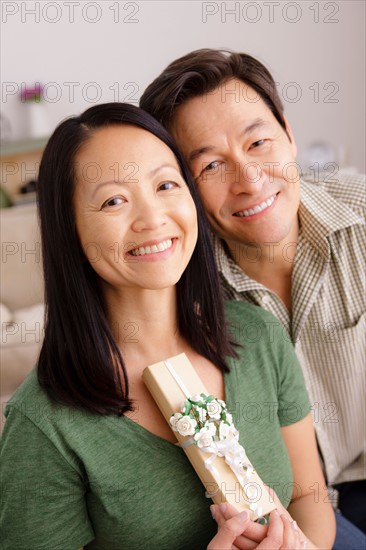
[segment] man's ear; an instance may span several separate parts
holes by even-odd
[[[286,127],[286,131],[289,137],[291,144],[293,155],[295,159],[297,155],[297,148],[293,133],[290,125],[288,121],[287,117],[284,116],[285,125]]]

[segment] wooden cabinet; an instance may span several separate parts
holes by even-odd
[[[20,192],[21,187],[31,180],[36,180],[38,176],[39,166],[41,158],[47,139],[46,138],[5,143],[1,143],[1,158],[0,162],[1,176],[1,186],[9,196],[13,203],[24,202],[34,199],[34,194],[26,194],[22,195]]]

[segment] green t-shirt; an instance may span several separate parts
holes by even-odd
[[[216,532],[216,526],[208,508],[212,501],[206,498],[204,488],[181,448],[151,433],[138,424],[138,417],[97,416],[71,407],[53,404],[39,386],[35,369],[13,397],[6,411],[7,418],[1,444],[1,472],[2,494],[1,514],[2,548],[8,550],[76,550],[84,545],[91,550],[129,550],[145,548],[160,550],[196,549],[205,548]],[[242,345],[239,359],[229,359],[230,373],[225,375],[226,402],[240,435],[240,441],[262,480],[275,489],[286,507],[292,494],[292,471],[279,427],[299,421],[308,414],[310,408],[301,372],[291,344],[286,339],[273,316],[261,308],[240,302],[227,302],[227,312],[231,333]]]

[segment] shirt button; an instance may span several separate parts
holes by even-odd
[[[271,298],[270,296],[266,294],[262,299],[262,303],[265,305],[267,305],[271,302]]]

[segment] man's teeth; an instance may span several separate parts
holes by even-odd
[[[249,216],[260,212],[272,205],[275,199],[275,195],[263,202],[259,205],[256,206],[252,209],[244,210],[235,214],[236,216],[243,217]]]
[[[135,256],[139,256],[153,254],[158,252],[162,252],[169,248],[171,248],[172,244],[172,240],[171,239],[167,239],[167,240],[161,242],[156,245],[148,246],[144,247],[140,247],[130,251],[131,254]]]

